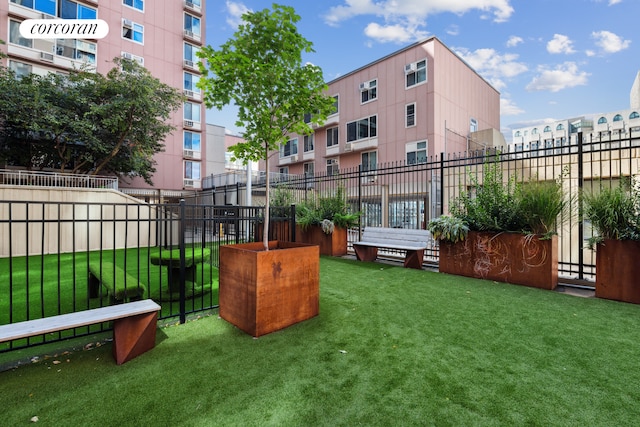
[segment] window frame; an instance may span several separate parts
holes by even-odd
[[[346,123],[347,133],[346,143],[369,139],[377,137],[377,114],[374,115]],[[367,121],[367,136],[363,137],[360,136],[363,124],[364,121]],[[350,125],[355,125],[355,130],[356,138],[350,140]],[[372,127],[372,118],[374,123]]]
[[[131,20],[123,18],[122,21],[122,32],[121,36],[122,38],[139,44],[144,45],[144,25],[143,25]],[[131,37],[127,37],[125,33],[125,29],[131,29]],[[125,21],[130,21],[131,25],[130,27],[126,25]],[[136,40],[136,34],[140,34],[140,40]]]
[[[408,128],[417,126],[416,119],[417,115],[416,114],[416,107],[417,107],[415,102],[404,105],[406,106],[405,107],[405,128]],[[409,108],[412,107],[414,112],[410,113],[409,112]],[[411,118],[411,123],[409,123],[409,122]]]
[[[202,136],[200,132],[195,132],[187,130],[183,130],[183,150],[191,150],[195,152],[201,152],[202,142]],[[191,135],[190,147],[187,147],[187,134]],[[197,136],[197,148],[194,147],[193,140],[193,136]]]
[[[135,10],[142,12],[144,12],[145,0],[122,0],[123,5]],[[141,3],[142,7],[141,8],[136,6],[136,3]],[[131,4],[126,3],[129,1]]]
[[[405,89],[413,88],[413,87],[427,83],[428,79],[427,72],[427,58],[425,58],[420,60],[406,65],[405,68]],[[409,80],[410,76],[413,76],[413,83],[410,83]],[[412,67],[415,66],[415,70],[410,70],[409,66]],[[423,63],[422,67],[419,65]],[[419,77],[422,76],[422,79]]]
[[[377,100],[377,91],[378,87],[377,82],[377,78],[368,81],[362,82],[359,88],[360,92],[360,104],[366,104]],[[365,92],[367,95],[365,100]]]
[[[339,128],[340,127],[336,126],[335,127],[327,128],[326,133],[326,144],[327,148],[337,146],[339,145]],[[334,133],[335,130],[335,142],[333,135],[330,139],[329,135]],[[331,138],[332,143],[331,145],[329,144],[330,140]]]
[[[201,180],[201,170],[202,172],[201,166],[202,162],[195,160],[184,160],[183,173],[183,179],[196,180]],[[196,172],[197,170],[197,177],[194,176],[194,165],[197,165]],[[188,172],[189,170],[191,176],[187,176]],[[189,169],[188,165],[192,166]]]

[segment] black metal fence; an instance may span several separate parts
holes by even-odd
[[[203,194],[178,204],[94,203],[67,203],[0,201],[0,324],[88,309],[113,303],[105,287],[95,296],[89,292],[89,268],[96,259],[108,268],[123,268],[130,279],[124,284],[144,288],[145,295],[161,302],[161,319],[178,318],[183,323],[188,315],[217,307],[217,285],[218,247],[222,244],[260,240],[265,207],[215,206],[219,189],[214,189],[210,197]],[[469,178],[475,174],[480,186],[486,161],[500,162],[505,178],[514,177],[519,181],[561,179],[568,199],[576,201],[580,191],[593,191],[602,186],[612,186],[637,174],[640,167],[640,139],[626,134],[602,134],[583,136],[579,134],[558,140],[542,140],[530,150],[491,149],[462,154],[446,154],[410,163],[381,164],[374,167],[342,170],[338,173],[281,177],[272,187],[276,199],[287,200],[289,205],[271,212],[271,222],[286,225],[270,228],[270,239],[295,240],[295,204],[334,194],[339,190],[345,194],[352,211],[361,213],[360,225],[349,231],[349,245],[358,240],[364,227],[377,226],[404,228],[424,228],[430,219],[448,212],[449,201],[476,184]],[[563,284],[592,287],[595,273],[595,255],[584,243],[592,234],[590,224],[579,217],[579,203],[574,203],[559,220],[559,279]],[[0,345],[1,351],[102,331],[109,327],[105,324]],[[438,258],[437,242],[431,241],[423,263],[437,266]],[[242,185],[235,183],[232,188],[223,188],[225,200],[238,200]],[[260,205],[264,189],[254,183],[254,205]],[[393,258],[394,252],[382,253]]]
[[[89,309],[120,302],[108,282],[121,271],[126,295],[128,288],[136,288],[143,298],[152,298],[161,304],[160,319],[176,318],[183,323],[189,315],[216,308],[218,304],[217,270],[220,245],[253,240],[264,217],[264,207],[213,206],[190,204],[184,201],[176,204],[96,203],[62,203],[0,200],[0,325]],[[109,330],[109,323],[0,344],[0,352]],[[290,241],[295,236],[272,236]],[[296,217],[288,209],[286,219]],[[102,285],[91,289],[101,279]],[[276,213],[273,220],[277,221],[280,214]]]
[[[545,139],[545,134],[539,134],[540,142],[530,144],[531,149],[525,151],[518,145],[480,150],[468,153],[450,153],[418,160],[414,163],[401,162],[342,170],[338,173],[291,176],[272,185],[273,191],[289,193],[293,204],[336,193],[338,187],[342,187],[353,212],[361,212],[360,226],[349,232],[349,245],[359,240],[362,229],[368,226],[378,226],[404,228],[425,228],[429,219],[448,213],[450,201],[475,185],[470,178],[475,175],[481,185],[486,162],[499,162],[505,180],[512,177],[519,182],[530,180],[561,180],[567,199],[573,202],[558,221],[559,247],[559,276],[563,284],[592,287],[595,276],[595,253],[587,248],[585,242],[593,233],[590,224],[580,218],[578,196],[581,191],[597,191],[598,187],[616,185],[622,179],[628,180],[640,170],[640,138],[630,133],[572,134],[559,139]],[[424,263],[436,265],[438,260],[438,244],[433,240],[425,254]]]

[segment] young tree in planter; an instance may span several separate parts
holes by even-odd
[[[304,38],[297,30],[296,24],[300,19],[292,7],[274,4],[272,10],[267,9],[257,12],[249,12],[242,15],[243,22],[232,38],[222,45],[217,50],[210,46],[203,48],[199,55],[206,60],[206,66],[200,65],[203,76],[198,84],[204,91],[204,100],[207,106],[220,109],[232,102],[238,107],[238,118],[236,124],[244,128],[244,142],[231,147],[234,157],[246,162],[265,160],[266,176],[266,210],[263,234],[264,247],[268,251],[269,206],[269,157],[286,143],[290,134],[300,134],[307,135],[313,132],[312,124],[322,124],[334,108],[334,99],[324,93],[327,88],[320,68],[310,63],[303,64],[302,54],[313,52],[312,43]],[[312,114],[305,124],[305,115]]]

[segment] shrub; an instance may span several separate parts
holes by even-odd
[[[597,234],[588,239],[588,247],[593,249],[596,244],[601,242],[605,239],[628,240],[640,240],[640,224],[637,216],[640,206],[640,194],[637,181],[633,185],[622,183],[615,187],[603,187],[596,192],[582,193],[583,216],[590,221]]]

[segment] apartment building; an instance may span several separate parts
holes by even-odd
[[[141,179],[121,181],[120,186],[122,191],[151,200],[167,197],[178,197],[186,190],[199,189],[206,169],[205,140],[205,109],[200,91],[196,86],[199,76],[197,53],[205,39],[204,0],[165,0],[161,1],[129,0],[0,0],[0,39],[7,41],[0,48],[7,56],[2,63],[20,74],[31,73],[64,72],[72,68],[90,65],[97,73],[105,73],[113,67],[112,59],[119,56],[136,60],[161,81],[183,91],[186,97],[183,107],[172,116],[171,124],[177,129],[164,140],[165,151],[155,156],[157,172],[153,178],[153,189]],[[21,37],[18,28],[24,19],[44,19],[48,18],[77,19],[102,19],[109,25],[109,32],[105,38],[94,40],[54,39],[28,39]]]
[[[468,150],[503,144],[500,132],[500,93],[435,36],[413,44],[329,82],[328,94],[335,98],[335,113],[329,116],[327,122],[308,136],[292,135],[288,143],[281,147],[277,160],[270,162],[272,171],[284,174],[309,174],[324,172],[331,174],[337,171],[361,166],[365,170],[370,170],[382,163],[396,162],[419,163],[434,155],[460,153]]]
[[[509,151],[513,152],[530,151],[535,152],[536,150],[565,147],[576,143],[579,131],[583,133],[583,138],[588,138],[592,141],[605,141],[614,138],[626,138],[632,135],[640,135],[640,72],[638,72],[632,85],[630,93],[630,108],[611,112],[585,115],[549,122],[542,122],[525,127],[517,128],[512,130],[512,139],[509,144]]]

